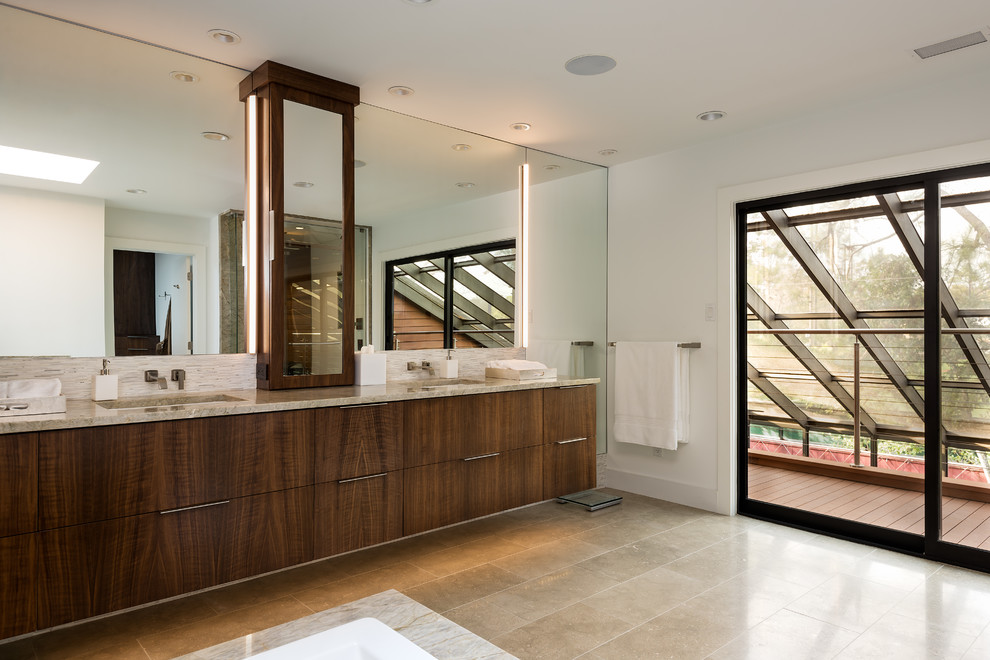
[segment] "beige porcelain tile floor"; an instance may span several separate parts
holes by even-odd
[[[89,659],[154,660],[174,657],[389,589],[396,589],[520,658],[601,660],[651,658],[732,660],[737,659],[870,659],[957,658],[963,660],[990,659],[990,576],[740,517],[730,518],[626,493],[622,505],[590,514],[575,506],[545,503],[245,582],[0,645],[0,658],[7,660]]]

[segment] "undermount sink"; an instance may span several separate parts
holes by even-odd
[[[453,378],[449,379],[438,378],[436,379],[430,379],[410,381],[404,383],[407,387],[414,388],[420,388],[425,389],[461,385],[477,385],[484,384],[485,380]]]
[[[107,409],[123,409],[164,407],[193,404],[224,402],[242,402],[244,399],[225,394],[178,394],[155,396],[123,398],[115,400],[95,402],[100,406]]]

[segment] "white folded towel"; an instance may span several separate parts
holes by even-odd
[[[678,444],[687,443],[689,436],[689,351],[678,347],[676,342],[616,342],[614,436],[617,441],[677,450]]]
[[[494,360],[486,362],[486,367],[519,371],[533,369],[547,369],[547,365],[540,362],[525,360],[511,359],[513,360]]]
[[[60,396],[62,385],[58,378],[39,378],[37,379],[25,379],[5,381],[0,381],[0,398],[38,398]]]

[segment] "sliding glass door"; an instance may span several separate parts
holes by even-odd
[[[990,549],[990,462],[984,452],[990,445],[990,334],[990,293],[990,168],[971,168],[745,203],[738,206],[740,403],[740,511],[917,552],[957,554],[957,547]]]

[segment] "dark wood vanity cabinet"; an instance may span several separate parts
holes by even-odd
[[[380,543],[595,486],[595,386],[582,387],[538,389],[349,406],[4,435],[0,443],[0,639],[138,605]]]
[[[543,393],[544,443],[544,475],[543,498],[548,499],[596,487],[596,389],[595,384],[545,389]]]
[[[410,401],[405,404],[404,440],[405,474],[403,505],[403,526],[405,534],[412,534],[542,500],[542,481],[543,407],[541,390],[522,391]]]
[[[396,539],[402,535],[402,495],[403,491],[402,448],[403,402],[390,402],[320,409],[316,411],[316,473],[314,557],[324,557]]]

